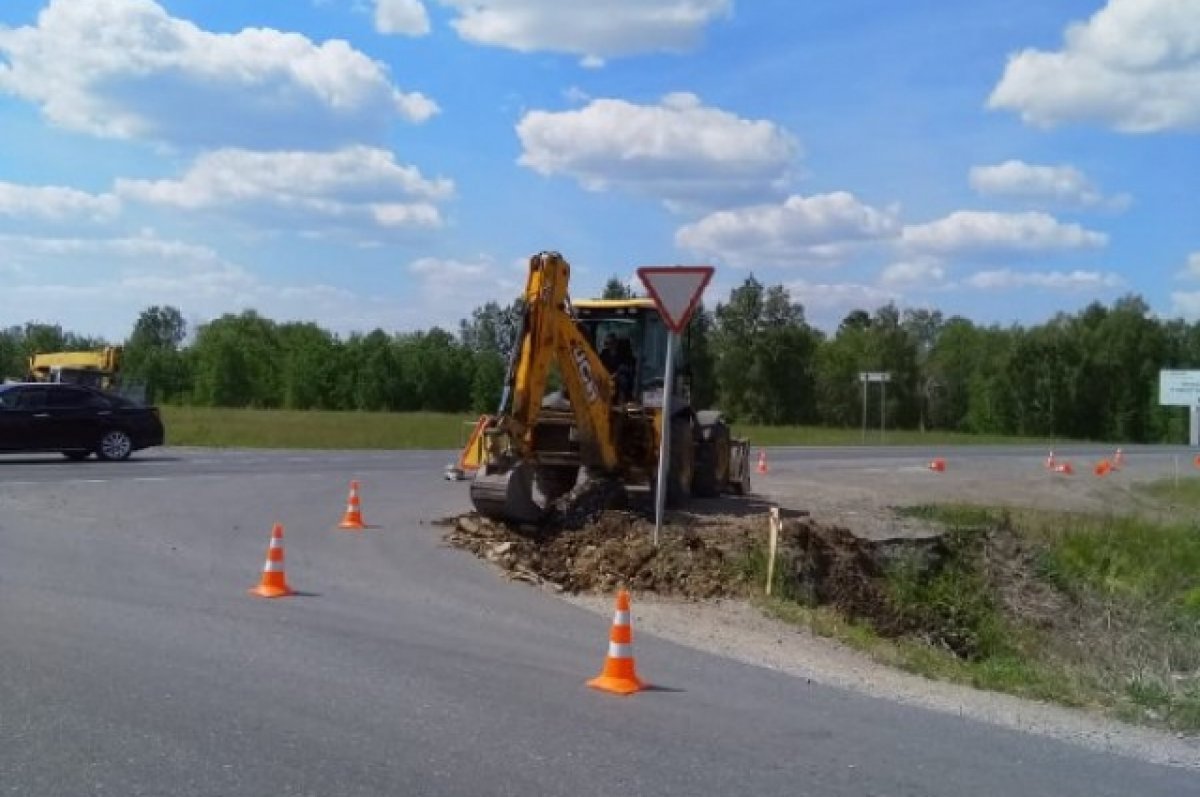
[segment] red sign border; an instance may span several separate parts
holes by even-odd
[[[715,268],[711,266],[652,266],[638,268],[636,272],[662,316],[664,323],[670,331],[676,334],[681,334],[693,315],[699,303],[715,272]],[[699,273],[704,275],[702,282],[680,320],[672,319],[663,306],[661,298],[647,279],[646,275],[656,273]]]

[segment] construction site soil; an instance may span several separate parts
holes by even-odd
[[[652,519],[640,510],[597,510],[570,523],[514,526],[480,517],[473,513],[445,520],[447,542],[470,551],[502,568],[507,577],[569,593],[606,593],[623,586],[639,592],[684,599],[745,598],[762,594],[765,585],[769,515],[762,511],[741,515],[670,512],[655,546]],[[802,512],[782,510],[774,588],[809,605],[833,606],[850,617],[868,619],[883,632],[903,630],[885,594],[884,573],[889,564],[901,557],[934,568],[944,553],[940,538],[932,536],[876,540],[862,538],[843,527],[820,524]]]

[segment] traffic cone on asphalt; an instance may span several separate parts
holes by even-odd
[[[1050,450],[1045,461],[1045,468],[1052,471],[1055,470],[1057,463],[1054,451]]]
[[[1200,455],[1197,455],[1194,460],[1194,464],[1197,469],[1200,469]]]
[[[1069,461],[1063,461],[1065,462],[1057,463],[1053,468],[1053,472],[1064,475],[1074,475],[1074,469],[1072,465]]]
[[[766,475],[769,471],[765,450],[761,449],[760,450],[756,469],[758,474]]]
[[[273,528],[259,586],[249,589],[250,594],[266,598],[274,598],[287,596],[294,593],[286,582],[284,563],[283,536],[283,526],[277,522]]]
[[[1118,447],[1115,452],[1111,460],[1111,470],[1120,470],[1124,465],[1124,455],[1122,449]]]
[[[1094,474],[1098,477],[1102,478],[1108,476],[1111,471],[1115,469],[1112,461],[1106,459],[1098,462],[1094,468]]]
[[[358,481],[351,481],[349,491],[348,503],[344,517],[338,527],[345,530],[362,530],[367,528],[363,520],[360,501]]]
[[[587,682],[588,687],[621,695],[629,695],[641,690],[645,687],[636,674],[632,643],[631,604],[629,592],[623,589],[617,593],[615,614],[610,633],[609,647],[602,672],[599,676]]]
[[[928,468],[929,470],[940,473],[946,471],[946,462],[944,458],[936,458],[929,462]]]

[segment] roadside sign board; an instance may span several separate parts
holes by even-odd
[[[1200,370],[1162,370],[1160,374],[1160,387],[1159,400],[1160,406],[1178,406],[1195,407],[1200,406]]]
[[[681,334],[686,327],[714,273],[713,266],[674,266],[670,267],[641,267],[636,272],[659,310],[665,324],[672,333]]]
[[[860,382],[867,383],[887,383],[891,381],[891,374],[887,372],[862,372],[859,374]]]

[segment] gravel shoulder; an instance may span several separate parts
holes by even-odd
[[[1096,714],[923,678],[877,663],[862,653],[796,626],[767,617],[757,607],[740,600],[690,601],[635,594],[634,613],[636,631],[823,684],[1082,745],[1088,748],[1166,765],[1200,768],[1200,739],[1125,724]],[[1168,475],[1170,460],[1142,463],[1102,480],[1091,475],[1091,462],[1076,460],[1074,477],[1050,473],[1032,453],[1028,458],[984,459],[960,470],[952,457],[946,473],[932,473],[918,461],[877,467],[785,463],[756,478],[756,496],[770,503],[807,511],[819,522],[844,525],[860,535],[876,539],[923,536],[931,530],[924,524],[898,517],[890,508],[925,503],[967,503],[1108,513],[1150,508],[1133,485]],[[610,597],[577,593],[563,599],[603,615],[612,611]],[[652,661],[643,663],[646,677],[653,679]]]

